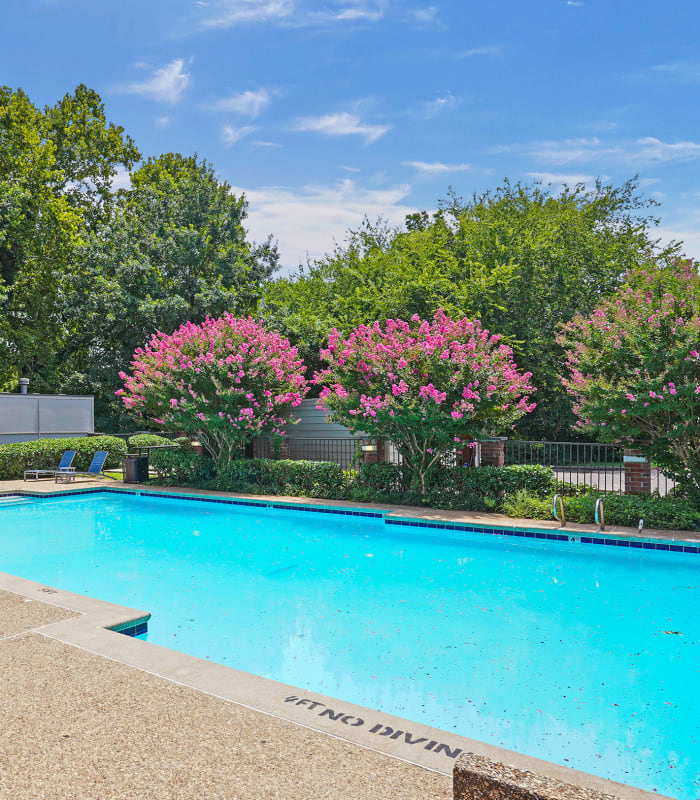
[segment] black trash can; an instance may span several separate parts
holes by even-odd
[[[123,483],[145,483],[148,479],[148,456],[135,455],[131,454],[127,454],[123,459],[122,465],[123,471]]]

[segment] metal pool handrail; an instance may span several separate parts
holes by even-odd
[[[553,515],[555,519],[560,522],[560,527],[563,528],[566,526],[566,521],[562,495],[555,493],[553,503]],[[561,518],[557,512],[557,501],[558,499],[561,511]]]
[[[598,525],[600,531],[605,531],[605,522],[604,509],[603,498],[601,497],[596,500],[595,509],[595,521]]]

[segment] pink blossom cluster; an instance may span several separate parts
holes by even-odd
[[[217,319],[207,318],[202,324],[186,323],[171,334],[156,332],[146,347],[136,349],[130,374],[120,373],[125,387],[118,391],[126,408],[138,415],[150,418],[159,424],[189,431],[222,432],[225,437],[244,440],[260,433],[283,434],[285,408],[298,406],[308,389],[303,362],[287,339],[276,332],[267,331],[262,324],[250,318],[240,319],[228,313]]]
[[[512,349],[500,342],[501,336],[491,334],[477,321],[451,319],[440,309],[431,321],[422,320],[415,314],[410,321],[389,319],[383,324],[360,325],[345,339],[335,328],[330,334],[328,347],[320,352],[328,367],[314,375],[314,383],[322,387],[319,406],[358,430],[373,431],[381,427],[397,430],[410,417],[414,425],[441,425],[451,441],[465,438],[475,419],[500,429],[535,408],[529,397],[534,390],[530,383],[531,373],[520,373],[513,359]]]
[[[605,438],[648,441],[664,438],[667,447],[700,451],[700,439],[697,431],[700,414],[700,280],[697,262],[685,260],[671,267],[640,267],[626,276],[626,286],[615,296],[605,301],[589,316],[578,315],[564,327],[559,341],[566,350],[568,374],[563,381],[575,401],[574,409],[579,417],[578,425],[589,430],[604,432]]]

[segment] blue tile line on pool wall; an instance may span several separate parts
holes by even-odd
[[[260,501],[179,493],[156,492],[112,487],[92,487],[81,490],[72,490],[44,493],[36,493],[24,490],[0,492],[0,497],[29,497],[35,499],[49,499],[61,496],[74,496],[99,493],[110,493],[214,503],[238,506],[269,508],[315,513],[323,513],[381,519],[388,525],[455,531],[554,541],[566,541],[608,546],[700,554],[700,545],[680,544],[679,540],[663,541],[657,540],[585,535],[581,533],[564,534],[532,529],[504,528],[438,521],[425,522],[410,518],[388,519],[385,512],[352,510],[342,508],[267,501]]]
[[[148,621],[143,621],[131,626],[119,629],[118,628],[115,632],[132,637],[140,636],[148,632]]]

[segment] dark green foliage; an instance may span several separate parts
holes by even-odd
[[[149,458],[149,464],[156,472],[160,483],[177,486],[208,486],[215,477],[215,470],[214,463],[210,457],[196,453],[192,449],[180,448],[153,450]]]
[[[411,214],[404,229],[391,229],[380,223],[349,233],[348,245],[300,270],[297,275],[280,279],[268,285],[264,299],[266,319],[291,339],[312,368],[318,368],[318,347],[324,345],[332,326],[346,334],[359,324],[390,318],[409,319],[414,312],[426,320],[441,307],[453,318],[477,318],[493,333],[501,334],[514,351],[519,368],[533,372],[537,409],[518,423],[517,433],[525,438],[569,439],[574,418],[570,401],[560,381],[565,358],[554,337],[560,323],[568,322],[576,312],[588,313],[606,296],[617,290],[624,272],[647,257],[652,248],[653,202],[640,197],[634,180],[617,187],[600,183],[589,189],[580,183],[561,192],[539,185],[504,182],[498,189],[464,200],[451,195],[436,214]]]
[[[607,524],[637,527],[639,520],[643,519],[645,528],[684,530],[700,530],[700,512],[688,499],[674,496],[644,495],[619,495],[609,494],[604,496],[604,515]],[[544,499],[526,491],[522,491],[504,499],[503,509],[509,516],[531,519],[553,519],[552,508],[552,499]],[[602,495],[590,493],[563,498],[566,519],[571,522],[590,524],[595,523],[595,506],[597,498]]]
[[[69,362],[72,372],[64,376],[61,391],[94,394],[97,423],[107,431],[131,424],[114,392],[123,385],[118,376],[120,370],[127,371],[135,349],[144,345],[157,329],[169,333],[185,322],[202,323],[207,316],[215,318],[228,311],[244,316],[255,310],[262,282],[271,276],[277,264],[277,253],[270,241],[255,246],[249,242],[244,227],[247,204],[244,197],[234,196],[230,185],[218,179],[212,165],[202,159],[170,153],[150,159],[132,174],[132,188],[120,192],[109,219],[86,238],[66,301],[68,318],[82,333],[73,338]]]
[[[125,440],[112,436],[96,436],[90,437],[51,439],[42,439],[33,441],[0,445],[0,480],[22,479],[24,470],[37,469],[54,469],[58,464],[65,450],[77,450],[73,465],[79,471],[87,469],[96,451],[107,450],[109,454],[106,464],[107,468],[120,467],[122,458],[128,452]]]
[[[339,465],[329,462],[259,459],[235,460],[222,472],[217,476],[216,487],[223,490],[340,499],[346,495],[349,476]]]
[[[177,442],[155,434],[135,434],[127,439],[129,449],[144,447],[166,446],[176,444]]]
[[[402,467],[398,465],[385,463],[377,463],[375,464],[365,464],[361,466],[354,484],[354,488],[365,490],[371,493],[377,493],[386,495],[403,493],[407,487],[407,477]]]
[[[426,505],[437,508],[481,511],[498,509],[503,497],[525,489],[539,497],[553,493],[555,486],[555,478],[551,469],[538,465],[521,465],[502,467],[487,466],[476,468],[443,468],[433,471],[430,477],[425,498],[421,499],[420,494],[410,490],[404,470],[400,466],[388,464],[376,464],[362,466],[353,487],[353,498],[359,500]]]

